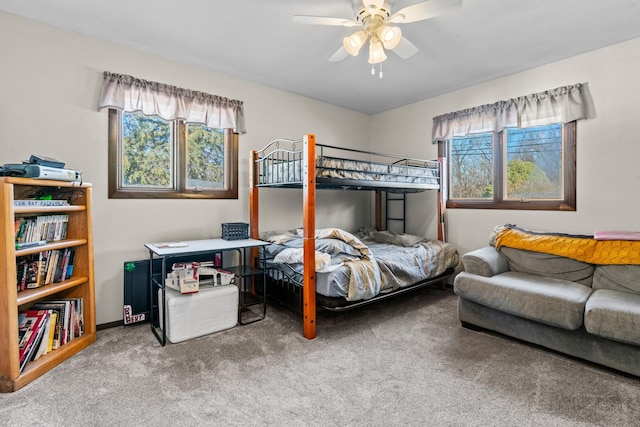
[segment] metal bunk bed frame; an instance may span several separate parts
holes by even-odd
[[[347,189],[375,191],[375,225],[377,230],[382,230],[382,192],[406,193],[438,189],[438,240],[446,241],[444,186],[446,181],[443,174],[445,162],[442,157],[435,161],[411,159],[396,156],[353,149],[316,144],[315,134],[308,134],[299,140],[280,139],[273,141],[261,150],[252,150],[250,156],[250,238],[259,239],[259,187],[302,188],[303,192],[303,254],[304,264],[302,294],[303,334],[306,339],[316,338],[316,284],[315,269],[306,267],[315,265],[315,213],[317,189]],[[419,167],[432,163],[437,175],[437,184],[385,183],[381,185],[375,181],[368,181],[316,176],[316,153],[320,154],[320,168],[323,168],[324,151],[332,149],[360,154],[396,159],[391,165],[395,164],[410,167],[414,166]],[[302,168],[301,176],[291,178],[290,170],[283,172],[281,167],[277,172],[275,168],[270,171],[264,168],[265,154],[269,148],[278,153],[277,157],[269,159],[275,167],[292,165]],[[290,143],[292,148],[280,148],[280,143]],[[277,179],[279,174],[287,174],[287,181]],[[386,298],[391,294],[386,294],[371,300]],[[301,144],[301,150],[295,150],[297,144]],[[256,259],[258,255],[254,253],[251,258]]]

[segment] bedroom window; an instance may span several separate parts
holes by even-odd
[[[443,195],[448,208],[547,210],[576,210],[576,137],[577,121],[595,117],[595,111],[587,83],[581,83],[442,115],[433,118],[433,142],[439,144],[438,152],[440,157],[446,158],[446,191]]]
[[[104,79],[98,105],[99,109],[109,108],[109,198],[203,198],[238,199],[238,133],[245,133],[243,102],[133,77],[128,75],[104,72]]]
[[[449,174],[447,207],[457,208],[535,209],[558,210],[575,210],[575,145],[576,121],[565,124],[555,124],[526,128],[507,128],[497,132],[487,132],[467,135],[462,137],[454,137],[448,142],[441,144],[442,155],[447,158]]]
[[[228,129],[216,129],[197,124],[187,124],[180,120],[167,121],[157,116],[147,116],[139,112],[122,112],[110,108],[109,115],[109,167],[110,171],[109,186],[109,194],[111,198],[237,198],[237,172],[238,152],[237,135]]]

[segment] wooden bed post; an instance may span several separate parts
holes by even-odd
[[[257,158],[257,153],[255,150],[251,150],[250,155],[250,166],[249,164],[250,178],[249,205],[249,237],[255,239],[259,239],[259,230],[258,221],[259,215],[258,191],[259,187],[256,185],[257,181],[257,166],[256,162]],[[249,265],[255,268],[258,255],[258,248],[250,248],[250,260]],[[255,292],[255,281],[251,280],[251,288],[252,292]],[[266,273],[266,265],[262,266],[264,275]],[[263,293],[268,290],[263,289]]]
[[[440,186],[438,190],[438,240],[446,242],[447,235],[446,232],[446,203],[448,192],[447,183],[448,185],[447,164],[446,157],[440,157],[438,158],[440,170]]]
[[[250,155],[250,162],[249,166],[250,176],[249,208],[250,226],[250,237],[257,240],[259,235],[258,218],[258,187],[256,184],[256,166],[256,162],[257,154],[255,150],[251,150]]]
[[[316,336],[316,287],[315,264],[315,219],[316,197],[315,168],[315,153],[316,149],[315,142],[315,135],[311,134],[304,135],[303,146],[304,155],[303,160],[303,238],[304,264],[303,301],[303,333],[305,338],[313,340]]]
[[[375,190],[375,227],[376,231],[381,231],[383,230],[382,225],[382,191],[380,190]]]

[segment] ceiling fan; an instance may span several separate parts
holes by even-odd
[[[332,62],[343,61],[348,55],[357,56],[364,43],[369,42],[369,57],[368,61],[372,66],[372,74],[375,74],[374,65],[379,64],[387,59],[384,49],[391,50],[403,59],[409,58],[418,52],[418,48],[403,36],[400,28],[394,24],[405,24],[424,20],[439,16],[451,10],[462,6],[462,0],[427,0],[404,8],[394,12],[395,0],[351,0],[352,8],[356,19],[347,19],[343,18],[299,15],[293,15],[293,22],[304,24],[355,27],[361,27],[358,31],[343,39],[343,45],[328,59]],[[382,78],[382,72],[380,68],[380,78]]]

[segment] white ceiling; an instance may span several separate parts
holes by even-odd
[[[403,60],[391,52],[383,64],[384,78],[372,77],[364,48],[358,57],[349,56],[343,62],[333,63],[327,60],[340,47],[342,38],[354,32],[354,28],[293,24],[292,15],[311,15],[354,18],[349,0],[0,0],[0,10],[173,59],[194,64],[250,81],[370,114],[383,111],[634,38],[640,37],[640,0],[464,0],[462,7],[437,18],[402,25],[403,35],[421,50],[413,57]],[[416,3],[421,0],[397,0],[394,11]]]

